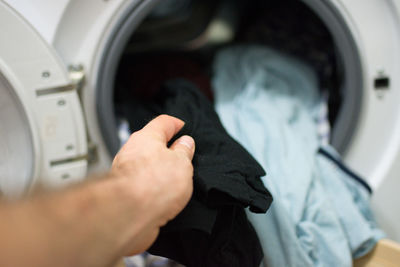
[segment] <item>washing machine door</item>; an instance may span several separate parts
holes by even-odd
[[[54,51],[23,18],[4,2],[0,2],[0,190],[1,194],[8,196],[19,196],[27,192],[37,184],[48,186],[57,186],[81,179],[86,175],[87,159],[87,145],[85,124],[75,83],[71,82],[68,72]]]

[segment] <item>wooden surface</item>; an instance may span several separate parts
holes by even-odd
[[[400,244],[390,240],[384,239],[379,241],[373,250],[368,254],[361,258],[354,261],[354,267],[400,267]]]

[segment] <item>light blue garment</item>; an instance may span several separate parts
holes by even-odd
[[[273,195],[274,201],[267,214],[248,214],[249,219],[253,224],[260,238],[268,266],[352,266],[352,257],[357,257],[367,253],[384,234],[377,229],[369,207],[369,194],[362,186],[330,159],[318,152],[321,144],[318,132],[318,116],[320,99],[316,74],[307,66],[296,60],[260,46],[237,46],[221,50],[215,59],[213,84],[217,111],[226,130],[253,155],[267,171],[267,176],[262,178],[265,185]],[[327,150],[334,151],[328,146]]]

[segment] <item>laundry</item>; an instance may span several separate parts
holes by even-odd
[[[135,33],[130,40],[125,49],[131,53],[140,53],[158,50],[187,50],[195,49],[203,45],[204,37],[207,33],[208,27],[215,17],[219,5],[219,1],[211,0],[192,1],[180,0],[164,0],[159,2],[151,14],[143,21],[139,27],[135,29]]]
[[[320,107],[320,97],[316,75],[311,68],[299,61],[265,47],[248,45],[230,47],[219,52],[215,59],[213,85],[216,109],[226,130],[246,148],[268,171],[268,175],[261,179],[274,197],[274,202],[267,214],[247,214],[259,237],[263,248],[266,266],[352,266],[352,260],[366,254],[373,248],[378,240],[385,235],[378,229],[369,206],[370,189],[364,181],[345,167],[332,147],[323,143],[318,128],[318,116]]]
[[[331,34],[325,25],[320,22],[321,18],[300,1],[295,0],[281,1],[275,1],[253,0],[254,11],[248,16],[238,34],[238,38],[243,42],[265,45],[283,53],[287,54],[302,60],[312,67],[318,75],[320,88],[327,89],[333,94],[338,92],[334,86],[338,86],[338,67],[335,58],[337,56],[335,46]],[[340,97],[336,95],[332,98]]]
[[[196,152],[193,160],[194,170],[194,191],[193,196],[186,208],[173,220],[163,227],[159,236],[148,252],[170,258],[188,266],[259,266],[263,256],[262,250],[256,233],[246,217],[245,208],[249,206],[250,212],[265,213],[270,205],[272,198],[260,178],[265,175],[265,171],[244,148],[228,135],[222,126],[211,102],[190,82],[182,79],[168,82],[156,95],[150,98],[140,97],[132,98],[129,104],[119,108],[126,116],[132,131],[140,130],[150,119],[159,114],[164,113],[180,118],[185,122],[185,126],[171,142],[183,135],[191,135],[196,141]]]
[[[329,118],[329,109],[328,98],[329,98],[327,93],[323,93],[318,104],[316,105],[315,112],[313,115],[317,125],[317,133],[319,141],[322,146],[324,145],[328,145],[330,141],[331,135],[331,128]]]
[[[158,256],[152,255],[146,252],[139,255],[132,256],[130,257],[126,257],[124,260],[126,267],[185,267],[169,259]]]
[[[318,75],[318,82],[319,88],[329,93],[329,120],[335,123],[342,102],[343,92],[337,89],[341,87],[341,72],[340,67],[337,62],[337,48],[329,30],[321,21],[321,17],[316,14],[301,1],[293,0],[270,1],[258,0],[253,0],[252,3],[253,12],[244,19],[244,23],[238,34],[238,39],[243,43],[264,45],[282,53],[289,55],[301,60],[310,66]]]

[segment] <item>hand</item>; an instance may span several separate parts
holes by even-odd
[[[114,159],[112,166],[112,176],[123,177],[122,179],[128,179],[132,190],[132,200],[136,216],[136,220],[140,220],[142,229],[139,234],[133,235],[128,247],[128,251],[134,255],[147,249],[155,240],[159,232],[159,228],[175,217],[187,204],[192,194],[193,188],[193,167],[191,163],[194,154],[195,146],[194,140],[188,136],[183,136],[177,139],[169,149],[166,143],[183,127],[184,122],[171,116],[161,115],[153,120],[141,130],[132,134],[129,140],[121,149]]]
[[[161,227],[178,214],[188,202],[192,193],[192,182],[193,168],[191,162],[194,152],[194,140],[187,136],[181,137],[168,149],[167,142],[181,129],[184,124],[181,120],[164,115],[153,120],[140,131],[133,134],[127,143],[115,157],[111,172],[102,179],[80,185],[73,186],[64,190],[44,193],[14,202],[0,202],[0,266],[74,266],[78,267],[109,266],[123,255],[135,254],[145,251],[155,240]]]

